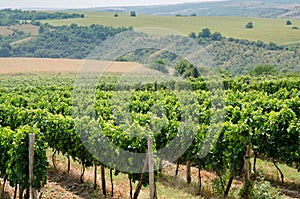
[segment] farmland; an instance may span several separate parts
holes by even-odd
[[[251,154],[246,155],[255,159],[260,158],[266,158],[276,166],[279,162],[290,168],[299,169],[299,158],[297,154],[299,149],[299,77],[284,78],[270,77],[253,78],[247,77],[227,78],[221,79],[226,89],[221,92],[218,87],[208,89],[209,84],[218,85],[214,77],[207,81],[196,79],[169,81],[161,78],[149,77],[154,82],[148,82],[141,87],[140,82],[147,78],[140,75],[127,77],[116,75],[103,76],[97,87],[95,102],[93,98],[87,94],[81,102],[81,95],[73,94],[77,92],[86,94],[90,91],[79,87],[87,85],[93,80],[93,73],[79,85],[74,84],[75,80],[74,74],[47,74],[32,75],[0,76],[1,85],[0,126],[1,153],[4,160],[1,164],[1,177],[8,179],[13,187],[17,183],[22,190],[27,188],[27,170],[22,170],[24,162],[28,149],[22,145],[22,139],[26,143],[26,137],[30,132],[37,136],[36,145],[40,147],[36,154],[36,169],[35,187],[40,188],[45,185],[47,177],[46,173],[48,165],[45,155],[47,150],[52,150],[52,158],[58,152],[70,161],[72,158],[81,168],[100,168],[105,171],[113,171],[122,176],[130,182],[141,181],[145,186],[149,183],[141,179],[141,174],[119,171],[118,167],[123,165],[115,165],[108,162],[106,166],[93,157],[107,145],[102,143],[103,136],[108,138],[121,149],[142,153],[147,151],[147,141],[144,135],[144,128],[158,121],[156,114],[155,104],[160,105],[162,109],[161,130],[150,131],[154,139],[154,145],[156,150],[163,148],[179,135],[184,139],[180,126],[185,123],[186,114],[201,114],[189,122],[197,126],[195,131],[188,125],[189,130],[194,133],[195,138],[186,152],[180,156],[178,163],[198,167],[193,169],[193,174],[186,172],[186,183],[190,184],[193,175],[196,188],[206,194],[214,196],[242,194],[241,186],[229,192],[233,180],[238,180],[244,177],[243,173],[247,146],[251,148]],[[225,190],[222,186],[207,184],[200,189],[201,178],[197,178],[197,171],[211,172],[219,176],[223,183],[229,188]],[[220,136],[213,147],[211,153],[206,154],[203,144],[210,135],[210,125],[220,130]],[[125,159],[121,155],[116,159],[112,155],[110,161],[121,161],[128,166],[136,169],[144,163],[138,159]],[[224,100],[224,119],[214,124],[209,123],[220,110],[214,106],[214,101],[219,102]],[[87,143],[84,138],[80,137],[82,133],[101,142]],[[122,115],[127,113],[129,107],[132,123],[128,123]],[[155,179],[160,182],[163,178],[164,172],[157,171]],[[104,195],[109,194],[102,181],[102,187],[97,191]],[[195,90],[186,92],[184,85],[189,85]],[[261,165],[253,163],[257,171],[262,169]],[[79,176],[81,184],[84,179],[84,173]],[[17,152],[21,155],[15,156],[8,155]],[[96,107],[93,111],[90,106],[95,103]],[[295,183],[295,179],[288,177],[289,181]],[[12,163],[20,170],[13,170]],[[170,173],[176,173],[175,165]],[[272,197],[278,196],[278,189]],[[195,96],[195,101],[191,101],[191,96]],[[212,185],[219,188],[209,189]],[[100,125],[102,130],[95,128]],[[261,183],[259,180],[252,183]],[[218,177],[212,177],[217,181]],[[198,155],[204,153],[203,157]],[[117,84],[121,80],[122,84]],[[132,133],[130,129],[135,129]],[[228,171],[230,175],[228,180]]]
[[[292,20],[293,26],[286,26],[286,19],[271,19],[257,18],[235,17],[225,17],[203,16],[187,17],[165,16],[139,15],[136,17],[130,17],[128,13],[119,13],[119,17],[114,17],[114,13],[92,12],[85,12],[85,18],[79,19],[51,20],[44,20],[40,22],[56,25],[69,25],[73,23],[84,26],[87,26],[93,24],[99,24],[116,27],[126,26],[125,27],[131,26],[138,30],[140,27],[142,32],[144,27],[153,27],[170,29],[179,32],[177,33],[187,35],[192,32],[198,32],[204,28],[209,28],[214,32],[219,32],[226,37],[230,37],[255,41],[260,40],[266,42],[275,42],[279,44],[283,44],[300,43],[300,30],[292,29],[292,27],[300,27],[300,21],[296,20]],[[254,25],[254,29],[246,29],[245,26],[249,21],[252,21]]]
[[[299,56],[300,30],[292,27],[300,27],[300,21],[292,20],[292,26],[286,26],[286,19],[268,19],[235,17],[155,16],[137,14],[136,18],[120,12],[116,18],[113,13],[84,12],[76,14],[75,18],[63,19],[39,20],[33,25],[2,26],[0,53],[4,58],[0,58],[0,198],[28,198],[30,186],[40,191],[43,198],[148,198],[153,188],[149,180],[152,174],[156,185],[158,198],[280,198],[300,198],[300,91]],[[179,50],[171,53],[154,45],[147,48],[148,35],[143,33],[150,31],[145,27],[160,27],[151,33],[168,35],[166,42],[174,39]],[[28,154],[29,134],[35,134],[34,179],[30,182]],[[196,66],[178,55],[183,51],[200,59],[208,58],[217,64]],[[117,43],[104,41],[131,29],[138,31],[143,32],[124,37]],[[169,36],[168,28],[190,37]],[[154,172],[148,172],[151,159],[154,154]],[[199,44],[205,48],[204,58],[198,54]],[[244,25],[250,21],[254,23],[254,29],[246,29]],[[126,51],[130,45],[137,48],[130,52]],[[165,48],[164,40],[155,40]],[[17,31],[11,27],[24,28]],[[149,154],[150,148],[155,153]]]
[[[13,75],[18,74],[38,73],[42,72],[51,73],[75,73],[79,70],[81,66],[85,64],[86,60],[64,59],[56,59],[22,58],[0,58],[1,65],[0,66],[0,74],[9,74]],[[140,64],[127,62],[126,63],[122,62],[114,62],[108,66],[105,70],[107,72],[123,73],[132,70],[136,68],[140,68],[141,66]],[[100,61],[96,61],[93,63],[100,65],[108,65],[107,63]]]

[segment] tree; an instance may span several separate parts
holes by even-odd
[[[12,48],[9,42],[4,42],[0,47],[0,57],[9,57],[11,56],[11,52]]]
[[[286,23],[286,25],[292,25],[292,22],[289,20],[287,20]]]
[[[175,69],[178,73],[179,74],[185,78],[191,77],[195,77],[195,78],[199,77],[199,72],[197,68],[189,62],[185,60],[180,60],[179,62],[175,64]]]
[[[270,65],[259,65],[255,67],[254,68],[254,69],[250,71],[250,75],[251,74],[255,76],[266,75],[275,75],[277,72],[274,66]]]
[[[189,37],[195,39],[196,38],[196,34],[197,33],[193,32],[189,34]]]
[[[209,28],[205,28],[201,30],[203,31],[201,33],[200,31],[198,37],[207,38],[211,37],[211,32]]]
[[[136,12],[135,11],[131,11],[130,14],[131,17],[136,17]]]
[[[254,28],[253,21],[252,23],[251,21],[247,23],[245,27],[248,29],[250,29]]]
[[[215,41],[219,41],[223,39],[223,37],[221,33],[217,32],[216,32],[211,35],[211,39]]]
[[[0,47],[0,57],[10,57],[11,55],[11,53],[9,49],[4,47]]]

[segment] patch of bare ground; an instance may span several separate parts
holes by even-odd
[[[67,59],[61,59],[39,58],[0,58],[0,74],[11,74],[34,73],[46,72],[49,73],[58,73],[62,72],[69,73],[74,73],[79,71],[83,66],[85,71],[86,69],[97,72],[120,73],[127,73],[133,71],[139,71],[146,72],[151,70],[146,68],[141,65],[142,64],[130,62],[114,62],[91,60]]]

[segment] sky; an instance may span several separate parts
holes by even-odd
[[[172,4],[188,2],[199,2],[218,1],[216,0],[150,0],[114,0],[105,0],[107,1],[101,0],[0,0],[0,7],[1,9],[6,8],[84,8],[99,7],[122,6],[145,5],[151,5]]]

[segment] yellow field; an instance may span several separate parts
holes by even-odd
[[[293,25],[289,26],[285,25],[287,19],[254,18],[240,17],[205,16],[187,17],[165,16],[143,15],[138,14],[137,17],[130,17],[128,13],[120,13],[118,17],[113,17],[114,13],[92,12],[85,13],[86,17],[87,18],[58,20],[50,20],[40,21],[43,23],[48,23],[54,25],[69,25],[73,23],[86,26],[93,24],[99,24],[116,27],[126,26],[125,27],[131,26],[135,29],[140,28],[140,32],[146,27],[151,27],[162,28],[156,32],[164,34],[167,31],[164,29],[169,29],[179,32],[177,33],[186,35],[192,32],[198,33],[200,31],[204,28],[210,28],[213,32],[217,31],[222,33],[223,36],[251,40],[255,41],[259,40],[267,42],[275,42],[281,44],[300,43],[300,21],[298,20],[291,20]],[[254,25],[254,29],[246,29],[245,26],[249,21],[252,21]],[[299,29],[292,29],[292,27],[298,27]]]
[[[74,73],[78,72],[81,67],[88,68],[96,69],[94,71],[103,71],[113,73],[124,73],[132,71],[141,70],[146,71],[150,69],[143,68],[141,64],[129,62],[112,62],[96,61],[92,61],[69,59],[59,59],[37,58],[0,58],[0,74],[8,74],[25,73],[48,72],[64,72],[68,73],[69,72]]]

